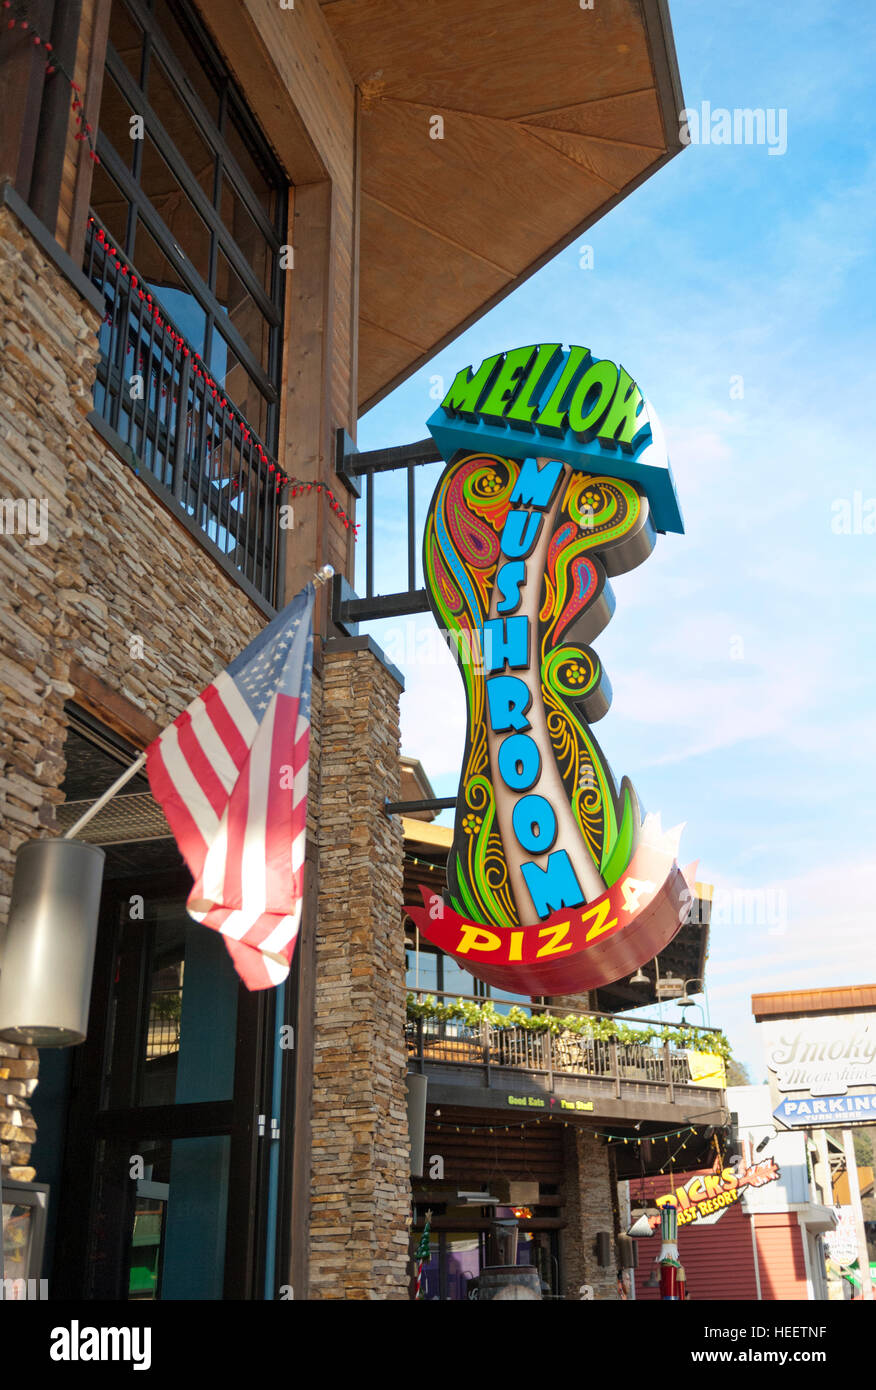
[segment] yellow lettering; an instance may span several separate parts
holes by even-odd
[[[466,954],[473,950],[488,952],[498,950],[501,946],[501,938],[496,934],[470,924],[463,924],[461,938],[456,950],[455,954]]]
[[[537,950],[537,958],[563,952],[573,948],[571,940],[560,946],[569,931],[572,922],[566,922],[553,927],[544,928],[539,930],[539,937],[549,936],[550,940]]]
[[[522,961],[522,945],[524,933],[521,931],[512,931],[509,949],[508,961]]]
[[[585,937],[586,942],[608,930],[617,924],[617,918],[606,921],[610,908],[610,898],[606,897],[603,901],[597,904],[582,915],[582,926],[589,916],[595,915],[596,920]]]

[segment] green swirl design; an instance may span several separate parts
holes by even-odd
[[[543,518],[552,531],[533,642],[533,660],[540,660],[540,683],[550,747],[563,786],[586,850],[606,887],[621,876],[634,851],[641,819],[635,792],[626,777],[619,788],[581,710],[581,703],[599,691],[604,675],[596,653],[574,641],[575,624],[584,621],[607,587],[599,552],[612,547],[617,571],[630,565],[618,562],[620,547],[639,534],[647,524],[647,505],[632,484],[571,471],[567,466],[556,499]],[[507,853],[497,822],[496,796],[491,779],[484,674],[478,660],[467,659],[470,652],[479,657],[479,631],[488,616],[498,564],[503,562],[500,541],[521,465],[515,460],[466,453],[451,461],[441,478],[429,512],[424,539],[424,573],[431,607],[456,658],[467,697],[467,731],[452,853],[448,863],[449,899],[455,909],[473,920],[509,928],[520,924],[521,915],[512,890]]]

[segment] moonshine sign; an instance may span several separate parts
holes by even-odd
[[[693,879],[676,864],[677,835],[662,833],[658,817],[643,816],[633,786],[625,776],[618,786],[590,727],[609,707],[612,692],[598,657],[589,645],[611,618],[615,604],[608,578],[638,566],[652,552],[658,531],[684,530],[657,417],[625,369],[580,348],[546,344],[513,349],[460,372],[428,426],[447,464],[430,506],[424,537],[424,572],[432,611],[456,655],[467,698],[467,735],[445,902],[422,890],[426,906],[411,911],[421,932],[479,978],[512,992],[549,995],[590,989],[628,975],[669,943],[688,913]]]
[[[760,1026],[763,1035],[775,1118],[786,1128],[873,1124],[876,1117],[876,1013],[863,1011],[838,1015],[802,1016],[764,1021]]]

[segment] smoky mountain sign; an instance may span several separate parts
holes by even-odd
[[[876,1013],[863,1011],[831,1015],[811,1015],[761,1022],[775,1119],[787,1128],[876,1123]]]

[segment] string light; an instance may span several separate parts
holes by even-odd
[[[405,862],[420,867],[424,867],[438,871],[445,871],[446,867],[445,863],[436,863],[418,858],[409,854],[404,855]]]
[[[330,506],[340,518],[345,527],[354,531],[354,540],[358,540],[357,533],[361,523],[353,523],[338,502],[331,489],[325,484],[319,484],[296,479],[286,481],[292,481],[292,489],[289,495],[293,498],[299,495],[309,493],[315,488],[317,494],[325,493],[328,497]]]
[[[90,160],[98,166],[101,162],[94,147],[93,136],[93,125],[86,119],[82,98],[82,90],[55,55],[52,43],[42,38],[26,19],[13,17],[8,20],[4,31],[11,34],[16,28],[30,36],[30,45],[38,49],[42,48],[46,54],[45,74],[46,78],[59,74],[67,81],[71,89],[71,106],[78,129],[73,139],[88,144]],[[2,7],[5,12],[11,10],[11,0],[2,0]]]
[[[189,346],[182,334],[178,333],[151,294],[143,289],[133,267],[92,214],[87,223],[94,226],[96,240],[103,248],[108,264],[112,261],[116,262],[120,276],[128,278],[131,289],[152,315],[156,324],[180,350],[183,357],[190,359],[192,374],[203,379],[205,386],[205,402],[208,391],[218,408],[228,408],[227,396],[220,396],[220,389],[206,368],[206,364],[197,352]],[[291,480],[270,458],[241,413],[228,410],[228,418],[232,424],[238,423],[243,441],[250,443],[269,474],[276,474],[276,493]],[[112,314],[106,313],[105,322],[112,323]],[[174,404],[178,403],[174,396]]]
[[[528,1128],[546,1123],[554,1127],[571,1128],[594,1137],[625,1144],[635,1143],[640,1150],[642,1143],[661,1141],[668,1143],[672,1139],[681,1135],[690,1136],[696,1133],[694,1126],[686,1126],[679,1129],[656,1135],[650,1135],[634,1139],[629,1136],[615,1135],[600,1131],[587,1129],[580,1123],[560,1119],[558,1115],[549,1115],[542,1117],[533,1117],[528,1122],[520,1121],[504,1125],[495,1125],[489,1126],[484,1124],[456,1125],[450,1126],[435,1122],[433,1128],[437,1131],[452,1129],[457,1133],[465,1132],[475,1134],[521,1132]],[[675,1155],[671,1155],[665,1162],[671,1164]],[[686,1150],[688,1142],[683,1142],[680,1147]]]

